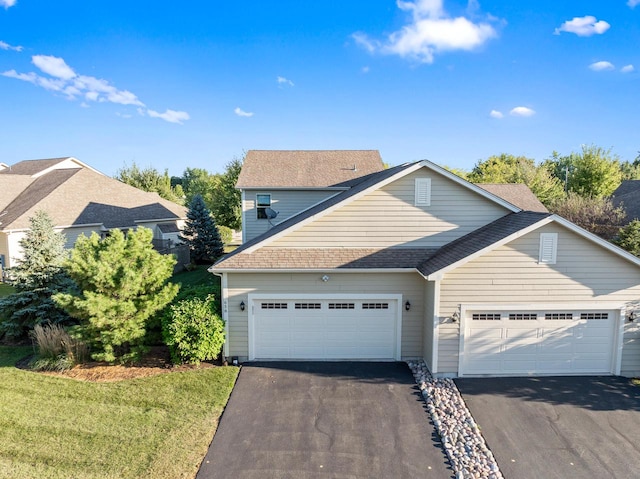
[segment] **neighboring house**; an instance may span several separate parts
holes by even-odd
[[[185,208],[162,198],[155,193],[148,193],[104,175],[74,157],[23,161],[0,170],[0,260],[6,268],[13,266],[22,256],[19,242],[25,235],[29,227],[29,220],[37,210],[45,210],[53,219],[56,229],[66,235],[67,247],[71,248],[80,234],[90,235],[94,231],[104,236],[112,229],[127,229],[144,226],[153,230],[155,239],[176,241],[187,214]]]
[[[612,193],[612,201],[615,207],[623,207],[626,215],[626,222],[629,222],[633,220],[640,219],[640,180],[624,180],[618,188]]]
[[[223,315],[228,328],[224,354],[244,360],[265,359],[313,359],[330,360],[355,359],[398,360],[422,357],[436,376],[584,374],[612,374],[633,375],[640,374],[640,329],[633,319],[640,314],[640,259],[544,209],[526,187],[505,185],[474,185],[426,160],[386,169],[349,181],[348,188],[327,198],[285,219],[221,259],[209,270],[222,277]]]
[[[246,242],[269,230],[273,224],[281,222],[305,209],[348,189],[352,181],[360,179],[364,176],[384,170],[384,166],[378,151],[372,150],[328,151],[287,151],[251,150],[246,153],[237,184],[242,196],[242,241]],[[275,218],[269,219],[267,207],[278,214]]]

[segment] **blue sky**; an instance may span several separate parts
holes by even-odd
[[[544,160],[554,151],[567,154],[587,143],[609,148],[623,160],[634,160],[640,147],[638,116],[640,81],[640,0],[577,1],[525,0],[308,1],[292,0],[238,2],[138,0],[95,2],[43,0],[0,0],[0,162],[10,164],[26,159],[74,156],[109,175],[126,165],[153,166],[179,176],[186,167],[201,167],[215,172],[248,149],[378,149],[389,164],[425,159],[465,170],[492,154],[509,153]]]

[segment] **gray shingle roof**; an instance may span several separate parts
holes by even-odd
[[[411,269],[416,267],[436,250],[421,248],[391,248],[383,249],[361,248],[274,248],[264,247],[250,254],[239,254],[231,257],[222,263],[218,263],[215,267],[234,269],[379,269]]]
[[[12,165],[6,169],[0,169],[0,174],[5,175],[26,175],[30,176],[38,173],[59,163],[68,159],[70,157],[64,157],[62,158],[45,159],[35,160],[25,160]]]
[[[625,210],[627,222],[636,219],[640,219],[640,180],[624,180],[618,188],[612,193],[612,201],[614,206],[618,207],[622,206]]]
[[[246,154],[237,184],[237,188],[321,188],[347,186],[353,180],[383,170],[384,166],[378,150],[309,150],[305,151],[295,150],[249,150]]]
[[[552,215],[549,213],[523,211],[516,213],[511,213],[452,242],[439,249],[417,268],[425,277],[445,268],[504,239],[513,234],[535,224]]]
[[[477,186],[493,194],[526,211],[543,212],[548,212],[548,210],[533,193],[527,185],[523,184],[484,184],[476,183]]]

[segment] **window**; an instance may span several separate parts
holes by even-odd
[[[415,206],[430,206],[431,186],[431,178],[415,178]]]
[[[558,233],[540,233],[540,240],[539,263],[542,264],[556,264]]]
[[[571,313],[562,313],[559,312],[555,313],[545,313],[545,320],[572,320],[573,318],[573,314]]]
[[[295,303],[295,309],[321,309],[321,304],[319,303]]]
[[[474,313],[472,316],[472,320],[476,321],[481,320],[479,321],[492,320],[497,320],[497,321],[501,320],[501,314],[499,313]]]
[[[363,303],[362,305],[362,309],[367,309],[371,310],[376,309],[389,309],[389,304],[387,303]]]
[[[594,313],[581,313],[580,315],[580,319],[585,320],[607,320],[608,318],[608,313],[598,313],[592,312]]]
[[[537,320],[537,313],[510,313],[509,316],[509,320]]]
[[[329,303],[328,308],[331,309],[354,309],[355,305],[354,303]]]
[[[288,309],[288,304],[286,303],[261,303],[261,309]]]
[[[256,199],[257,219],[268,219],[266,212],[266,208],[269,208],[271,205],[271,194],[257,194]]]

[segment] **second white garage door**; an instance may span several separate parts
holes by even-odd
[[[293,299],[266,297],[251,298],[251,305],[249,325],[249,359],[400,359],[400,326],[398,306],[400,302],[398,297],[342,297],[306,297]]]
[[[614,310],[569,310],[555,309],[546,311],[516,310],[506,311],[470,310],[465,313],[464,336],[461,342],[460,375],[489,375],[584,374],[608,374],[612,372],[613,352],[616,320],[618,313]]]

